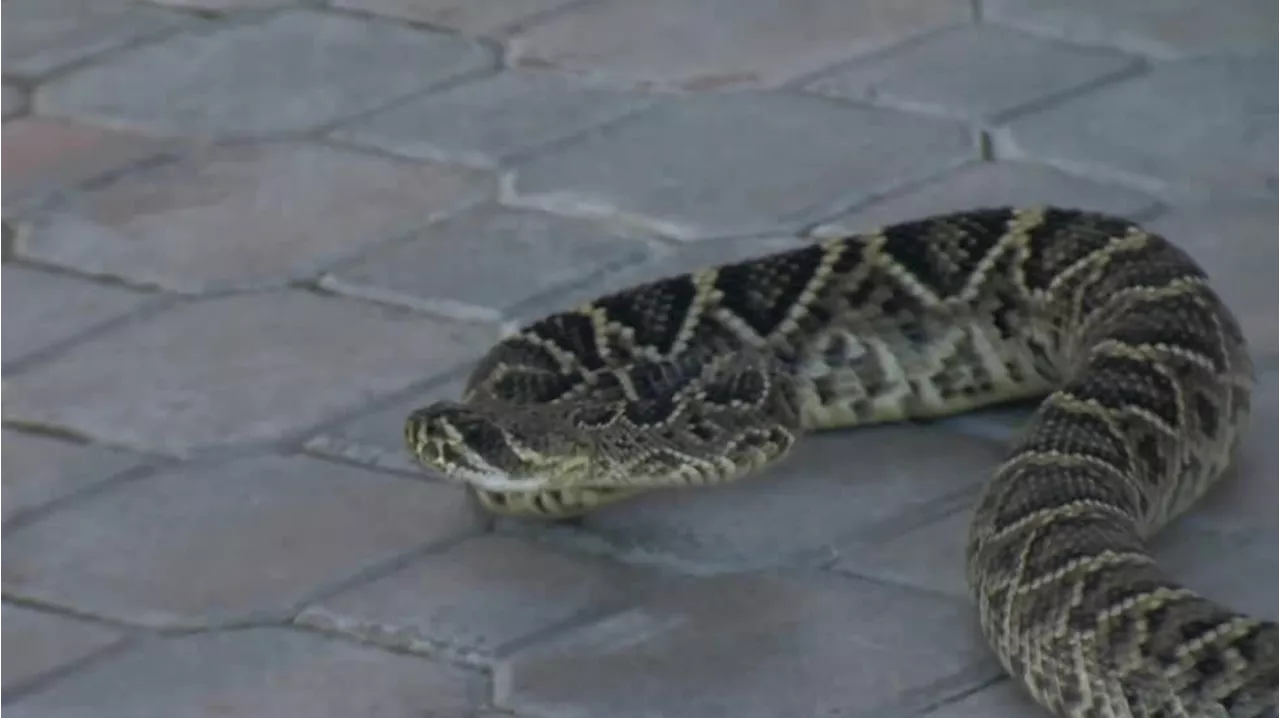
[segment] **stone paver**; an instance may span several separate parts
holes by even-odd
[[[3,626],[3,647],[10,660],[6,662],[3,678],[3,689],[6,696],[12,691],[54,671],[76,664],[122,641],[122,633],[99,625],[12,605],[5,604],[0,622]]]
[[[66,680],[59,689],[37,693],[4,708],[20,718],[163,718],[178,715],[200,718],[229,716],[309,716],[317,718],[346,718],[357,715],[384,718],[454,718],[466,714],[484,695],[479,676],[460,668],[409,656],[396,655],[324,637],[274,628],[164,638],[134,649],[111,662],[99,664]],[[132,688],[140,685],[150,686],[146,691]]]
[[[1024,691],[1010,681],[1005,680],[964,697],[958,700],[938,707],[923,714],[929,718],[989,718],[993,716],[1036,716],[1044,711]]]
[[[207,33],[188,33],[115,56],[99,64],[65,76],[41,88],[35,102],[40,111],[89,117],[168,134],[252,136],[312,129],[373,109],[469,72],[481,71],[492,62],[483,47],[459,38],[376,20],[364,20],[309,11],[276,14],[258,24],[228,25]]]
[[[827,75],[808,86],[821,93],[974,120],[989,121],[1034,101],[1064,93],[1135,66],[1134,60],[1112,52],[1079,48],[996,27],[968,25],[947,30]]]
[[[576,0],[488,0],[481,2],[466,0],[333,0],[334,7],[363,11],[457,30],[468,35],[490,35],[514,28],[529,20],[573,4]]]
[[[237,460],[212,466],[176,469],[119,487],[10,532],[4,540],[4,580],[7,593],[148,626],[194,626],[216,624],[290,609],[315,591],[423,545],[463,534],[474,526],[461,489],[382,475],[315,459],[267,457]]]
[[[17,245],[18,254],[84,272],[120,276],[137,283],[190,292],[277,285],[318,273],[322,268],[419,227],[430,220],[480,201],[494,190],[493,179],[476,171],[417,163],[310,144],[289,143],[225,147],[145,169],[89,191],[75,201],[39,217]]]
[[[815,0],[805,4],[803,13],[778,2],[727,0],[656,0],[640,5],[624,0],[609,0],[589,5],[536,26],[512,38],[511,47],[518,62],[536,62],[591,75],[604,74],[627,82],[674,84],[690,90],[708,90],[747,85],[771,85],[830,66],[842,60],[885,48],[897,42],[968,18],[969,4],[956,0],[874,0],[852,3],[835,0]]]
[[[5,521],[28,511],[87,488],[105,479],[120,475],[142,463],[139,458],[97,446],[72,443],[41,436],[21,433],[5,429],[3,433],[4,448],[2,513]]]
[[[623,117],[648,105],[653,99],[644,93],[620,91],[544,72],[510,71],[416,99],[337,131],[335,137],[412,157],[449,160],[484,167],[496,166],[515,156]]]
[[[6,120],[25,111],[27,106],[27,99],[25,93],[16,86],[5,84],[2,90],[2,100],[3,118]]]
[[[973,153],[967,129],[951,122],[841,104],[821,98],[776,93],[746,92],[692,96],[658,106],[581,139],[534,157],[517,171],[514,188],[518,201],[555,210],[587,214],[611,214],[648,223],[665,233],[682,238],[768,232],[815,213],[826,212],[955,166]]]
[[[241,295],[185,304],[80,345],[6,382],[5,419],[65,427],[107,442],[178,454],[229,443],[274,439],[317,423],[342,410],[381,395],[390,394],[470,356],[492,339],[490,330],[409,316],[372,305],[292,291],[265,295]]]

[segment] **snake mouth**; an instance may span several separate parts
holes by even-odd
[[[452,478],[462,481],[479,489],[498,492],[534,492],[550,488],[550,482],[545,479],[533,477],[523,478],[514,478],[506,474],[477,471],[472,469],[456,469]]]

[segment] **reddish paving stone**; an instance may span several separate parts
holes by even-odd
[[[6,694],[56,670],[72,665],[117,644],[124,637],[118,631],[95,624],[12,605],[5,603],[0,623],[3,627],[3,649],[10,660],[6,661],[3,673],[3,689]]]
[[[348,718],[352,716],[375,716],[379,718],[455,718],[470,713],[483,699],[483,678],[475,673],[442,663],[380,651],[321,636],[277,628],[262,628],[157,639],[63,680],[51,689],[32,694],[4,708],[18,718],[168,718],[179,715],[185,718],[224,718],[228,716],[307,716],[311,718]]]
[[[516,26],[528,19],[574,4],[574,0],[488,0],[481,2],[466,0],[332,0],[335,7],[361,11],[457,30],[468,35],[493,35]]]
[[[0,504],[5,520],[69,495],[102,481],[117,476],[141,464],[141,458],[100,447],[63,441],[36,435],[27,434],[5,429],[3,433],[3,500]]]
[[[353,255],[437,217],[481,200],[494,189],[491,177],[471,170],[416,163],[308,144],[269,144],[224,147],[134,173],[84,194],[70,205],[35,220],[33,229],[18,240],[18,254],[90,273],[120,276],[135,282],[188,292],[276,285],[315,273],[328,264]]]
[[[10,594],[148,626],[203,626],[291,610],[316,591],[421,546],[472,531],[475,521],[461,489],[383,475],[309,458],[270,458],[237,460],[213,466],[179,468],[123,485],[8,532],[4,542],[4,584]]]
[[[278,293],[230,296],[184,304],[81,343],[7,381],[4,418],[64,428],[111,443],[178,455],[233,443],[273,440],[292,434],[377,397],[389,395],[474,356],[494,339],[492,329],[442,322],[360,302],[291,291]]]

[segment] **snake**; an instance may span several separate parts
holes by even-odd
[[[1198,264],[1179,246],[1123,217],[1081,209],[1041,206],[948,212],[638,285],[540,319],[498,341],[476,364],[459,401],[439,401],[410,413],[403,428],[408,449],[428,471],[466,486],[482,508],[497,515],[564,520],[649,492],[734,482],[786,458],[801,437],[812,431],[942,417],[1021,399],[1040,401],[977,497],[965,548],[966,575],[981,631],[1004,669],[1050,714],[1075,718],[1228,718],[1277,715],[1277,624],[1222,607],[1164,574],[1146,549],[1148,540],[1228,473],[1249,415],[1254,373],[1243,331]]]

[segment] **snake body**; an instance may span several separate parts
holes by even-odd
[[[784,457],[804,431],[951,414],[1016,398],[1046,396],[979,498],[967,544],[967,575],[984,633],[1005,669],[1052,713],[1079,718],[1275,716],[1277,703],[1277,625],[1230,612],[1163,576],[1144,547],[1145,539],[1193,504],[1228,467],[1249,409],[1252,369],[1241,331],[1196,264],[1173,244],[1125,219],[1061,208],[979,210],[941,215],[638,286],[536,322],[496,345],[474,371],[461,402],[441,402],[412,413],[405,426],[408,447],[426,467],[470,486],[484,506],[495,513],[560,518],[655,489],[730,481]]]

